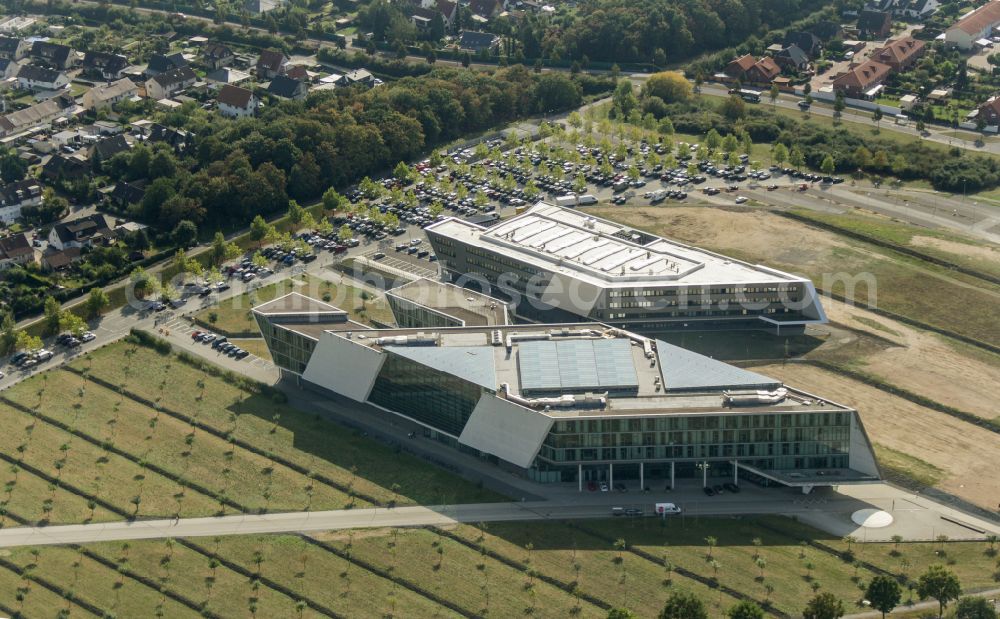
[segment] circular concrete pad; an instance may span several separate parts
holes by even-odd
[[[876,509],[862,509],[853,513],[851,518],[854,523],[860,526],[868,528],[882,528],[891,525],[893,521],[892,515],[884,511]]]

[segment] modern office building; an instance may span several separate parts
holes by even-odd
[[[436,327],[491,326],[509,325],[511,322],[506,303],[487,295],[446,283],[421,278],[387,291],[386,298],[398,327]]]
[[[763,329],[786,334],[802,330],[806,325],[827,321],[814,287],[810,280],[759,265],[755,265],[639,231],[571,209],[540,203],[521,214],[486,229],[452,217],[425,228],[439,262],[445,279],[462,287],[477,288],[490,295],[510,300],[516,316],[535,321],[597,321],[646,334],[676,328],[703,329]]]
[[[424,435],[540,482],[608,482],[636,480],[643,486],[672,486],[678,478],[693,478],[702,483],[736,480],[748,476],[759,481],[803,488],[877,481],[880,474],[868,439],[857,411],[750,371],[744,370],[660,341],[600,323],[508,325],[479,319],[439,326],[440,305],[424,316],[406,309],[411,328],[373,329],[349,320],[346,313],[321,302],[293,293],[252,309],[275,362],[303,387],[391,412],[421,427]],[[437,298],[446,306],[454,302],[443,285]],[[431,308],[429,295],[419,306]]]

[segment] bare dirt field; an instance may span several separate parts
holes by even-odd
[[[967,347],[955,344],[933,333],[916,329],[857,307],[826,299],[824,306],[831,321],[894,342],[896,346],[887,346],[879,350],[869,351],[857,360],[860,369],[901,387],[939,402],[988,419],[1000,418],[1000,409],[996,402],[996,385],[1000,384],[1000,358],[985,351],[971,350]],[[822,359],[822,347],[815,352]]]
[[[757,366],[752,369],[845,405],[857,408],[873,442],[916,457],[943,470],[946,475],[940,486],[944,490],[985,508],[995,508],[1000,502],[1000,478],[995,474],[1000,446],[1000,435],[917,405],[874,388],[816,367],[791,363]]]
[[[887,341],[877,346],[864,346],[850,361],[851,365],[899,386],[934,400],[989,419],[1000,417],[993,386],[1000,383],[1000,357],[954,344],[933,333],[913,328],[871,312],[826,298],[822,302],[831,321]],[[680,241],[726,252],[742,259],[809,275],[856,266],[859,252],[844,237],[756,209],[689,207],[671,208],[639,207],[626,209],[604,208],[594,211],[599,215],[657,232]],[[947,243],[949,252],[991,252],[992,248],[925,237],[930,241]],[[843,344],[838,335],[809,355],[822,360],[826,350]],[[967,281],[947,280],[955,292],[973,288]],[[884,256],[870,251],[873,261],[890,262]],[[952,307],[954,321],[964,320],[959,308]]]
[[[1000,249],[992,246],[978,246],[922,235],[915,235],[910,240],[910,245],[917,247],[927,247],[977,260],[1000,262]]]

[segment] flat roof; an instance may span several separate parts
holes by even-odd
[[[563,273],[601,287],[637,287],[655,285],[775,284],[806,281],[800,277],[759,265],[755,265],[640,231],[575,210],[540,202],[522,214],[485,228],[452,217],[429,226],[427,231],[512,258],[546,270]]]
[[[252,308],[252,311],[259,314],[271,316],[311,314],[321,315],[326,314],[347,315],[346,311],[330,304],[296,292],[291,292]]]
[[[703,414],[709,415],[787,412],[838,412],[854,410],[787,386],[785,398],[768,404],[727,404],[726,391],[735,390],[745,394],[781,388],[781,382],[660,342],[646,339],[600,323],[544,324],[523,324],[504,326],[375,329],[349,321],[323,324],[314,322],[276,324],[277,328],[299,333],[318,341],[324,333],[351,339],[353,343],[398,355],[450,374],[499,393],[503,384],[514,397],[534,398],[533,392],[550,394],[602,395],[609,390],[605,406],[551,407],[544,413],[556,419]],[[539,350],[539,344],[556,350],[566,348],[567,372],[560,367],[547,373],[550,378],[559,373],[559,384],[537,378],[533,370],[524,376],[524,351]],[[598,374],[593,385],[572,377],[575,372]],[[594,352],[589,362],[579,349],[589,348]],[[604,368],[606,385],[601,383],[599,364]],[[644,341],[651,343],[651,356],[647,356]],[[569,384],[562,384],[563,374],[569,379]]]
[[[421,278],[386,291],[386,296],[394,296],[429,309],[435,310],[461,320],[467,326],[488,326],[510,324],[505,302],[493,297],[451,284]]]

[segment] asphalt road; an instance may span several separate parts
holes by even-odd
[[[884,118],[879,126],[880,130],[899,133],[948,146],[955,146],[972,151],[1000,154],[1000,139],[987,137],[983,146],[977,146],[975,142],[959,139],[945,134],[954,130],[931,125],[927,126],[928,136],[922,138],[913,123],[906,125],[896,125],[891,118]],[[871,112],[848,108],[842,112],[841,118],[845,122],[854,122],[874,128]],[[798,104],[804,97],[782,92],[774,105],[782,109],[799,111]],[[808,114],[832,118],[836,115],[831,104],[814,100]],[[713,84],[704,84],[701,88],[701,94],[716,96],[728,96],[728,87]],[[772,106],[765,92],[760,106]]]
[[[457,505],[414,506],[306,512],[294,512],[180,519],[143,520],[42,527],[21,527],[0,529],[0,547],[87,543],[146,539],[305,532],[388,527],[411,527],[497,521],[526,521],[607,518],[615,506],[640,508],[646,517],[652,517],[655,501],[675,502],[684,509],[683,514],[667,517],[683,526],[684,519],[711,516],[762,515],[791,515],[837,535],[856,534],[859,540],[888,540],[898,531],[908,539],[933,539],[935,534],[947,533],[950,539],[983,538],[968,527],[981,527],[998,532],[1000,528],[884,484],[817,490],[814,495],[804,496],[791,489],[762,489],[747,485],[744,493],[705,498],[695,482],[672,493],[578,493],[573,485],[558,484],[546,487],[550,495],[549,500]],[[881,508],[893,514],[895,522],[887,528],[859,531],[850,521],[850,514],[857,510],[872,507]],[[957,519],[967,526],[944,520],[943,516]]]

